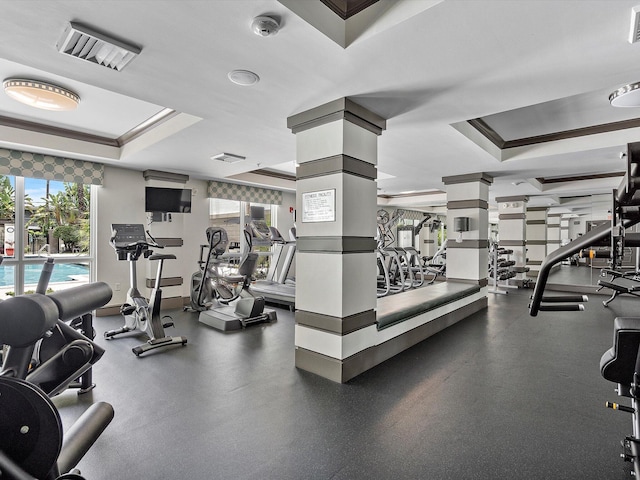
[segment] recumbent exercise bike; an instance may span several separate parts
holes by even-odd
[[[208,245],[201,245],[200,259],[198,263],[200,269],[192,275],[191,296],[191,306],[193,310],[201,312],[198,321],[221,331],[235,330],[259,323],[276,321],[277,317],[275,310],[265,309],[265,297],[255,295],[250,291],[250,286],[258,261],[258,254],[252,251],[251,236],[247,229],[244,230],[247,247],[239,262],[237,275],[224,275],[221,270],[222,256],[226,251],[229,243],[226,230],[218,227],[209,227],[206,231]],[[206,260],[202,259],[206,248]],[[215,308],[215,302],[223,305]],[[228,304],[235,302],[232,306]]]

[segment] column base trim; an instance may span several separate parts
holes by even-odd
[[[375,251],[377,245],[375,239],[368,237],[298,237],[296,244],[296,250],[300,253],[310,252],[321,253],[339,253],[343,254],[350,253],[370,253]]]
[[[343,360],[338,359],[324,355],[299,347],[295,348],[295,367],[316,374],[338,383],[345,383],[366,371],[452,325],[480,310],[486,308],[488,303],[487,297],[483,297],[454,311],[437,318],[376,346],[365,349]]]
[[[301,310],[295,311],[295,320],[297,324],[341,335],[346,335],[360,329],[371,325],[375,325],[376,321],[376,314],[374,310],[370,310],[358,313],[344,318],[332,316]]]

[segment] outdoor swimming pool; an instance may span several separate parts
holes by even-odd
[[[75,276],[84,275],[89,276],[89,266],[84,264],[66,263],[55,264],[49,283],[62,282],[66,282],[73,281]],[[24,285],[37,284],[39,279],[40,273],[43,267],[43,264],[34,264],[32,265],[25,265],[25,274]],[[0,265],[0,287],[11,286],[14,284],[14,266],[8,265]]]

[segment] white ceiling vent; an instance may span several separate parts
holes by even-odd
[[[629,43],[635,43],[640,41],[640,6],[632,7],[631,23],[629,37]]]
[[[59,52],[113,69],[120,71],[141,52],[140,48],[136,47],[108,37],[79,24],[71,22],[65,30],[57,44],[57,48]]]
[[[229,153],[220,153],[222,154],[215,155],[211,157],[212,160],[223,161],[221,162],[230,163],[234,163],[239,162],[243,160],[245,160],[246,157]]]

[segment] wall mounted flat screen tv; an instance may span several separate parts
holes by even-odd
[[[191,198],[192,194],[191,189],[181,189],[152,187],[145,187],[145,212],[181,213],[191,213]]]

